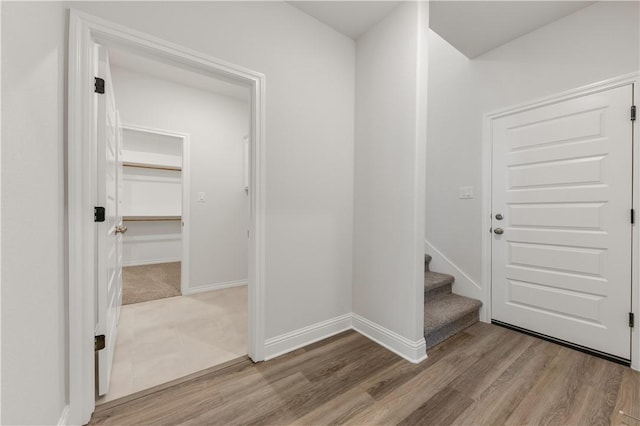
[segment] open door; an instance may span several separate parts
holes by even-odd
[[[95,51],[96,76],[104,81],[97,80],[95,98],[97,115],[96,120],[97,128],[97,206],[104,208],[104,212],[99,212],[96,225],[97,239],[97,281],[96,301],[97,307],[96,330],[97,342],[104,341],[104,348],[97,350],[96,363],[97,376],[96,390],[98,395],[103,395],[108,392],[117,334],[117,325],[122,295],[122,265],[121,261],[122,233],[126,231],[122,224],[118,192],[121,187],[122,168],[119,156],[121,150],[122,140],[111,80],[107,50],[96,44]]]

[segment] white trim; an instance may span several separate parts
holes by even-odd
[[[640,230],[637,221],[633,227],[632,246],[632,281],[631,310],[635,313],[636,323],[631,333],[631,368],[640,372],[640,279],[639,275],[640,269]],[[638,130],[638,120],[633,125],[633,145],[634,151],[633,166],[633,207],[636,212],[640,212],[640,133]],[[634,105],[640,106],[640,71],[634,79]]]
[[[2,343],[1,332],[2,328],[1,323],[2,313],[1,302],[0,305],[0,366],[2,366]],[[2,421],[2,386],[0,386],[0,424]],[[1,33],[2,11],[2,7],[0,7],[0,57],[1,55],[1,40],[2,38]],[[2,264],[1,260],[2,256],[1,251],[1,243],[0,246],[0,277],[2,276],[1,272]],[[2,123],[2,107],[0,101],[0,123]],[[1,60],[0,63],[0,83],[2,80],[2,71]],[[1,201],[0,202],[0,223],[2,223],[1,218],[2,214]],[[1,372],[2,368],[0,368],[0,385],[2,382],[2,376]],[[1,163],[1,153],[2,149],[0,148],[0,165]],[[0,135],[0,147],[2,146],[1,140],[2,138]],[[0,229],[0,241],[2,241],[1,231]],[[1,293],[1,280],[0,278],[0,295]],[[2,187],[0,177],[0,188]],[[0,195],[0,200],[3,198]],[[0,90],[1,93],[1,87]]]
[[[456,277],[452,287],[453,293],[479,300],[484,300],[484,290],[481,285],[475,281],[427,240],[424,243],[426,253],[432,256],[430,267],[432,271],[448,274]],[[483,322],[489,322],[484,317],[483,307],[480,308],[480,317]]]
[[[307,345],[327,338],[334,335],[352,328],[352,314],[349,313],[296,330],[271,338],[267,339],[265,343],[265,360],[269,360]]]
[[[271,338],[267,339],[265,343],[265,360],[269,360],[310,344],[327,338],[344,331],[353,330],[366,337],[412,363],[419,363],[427,358],[426,349],[426,342],[423,337],[414,342],[363,317],[353,313],[349,313]]]
[[[484,114],[485,118],[495,119],[538,108],[548,105],[599,92],[608,90],[630,84],[637,81],[640,77],[640,72],[634,72],[620,76],[565,91],[552,95],[539,98],[513,106],[500,109]]]
[[[93,212],[95,196],[95,151],[91,130],[93,111],[93,71],[90,51],[94,43],[110,46],[116,45],[134,52],[142,52],[214,76],[223,76],[248,85],[251,91],[251,153],[249,267],[249,356],[255,361],[263,360],[265,352],[264,332],[265,294],[265,101],[265,75],[135,30],[71,9],[69,17],[68,118],[68,177],[69,279],[69,379],[69,421],[73,424],[87,424],[95,407],[93,334],[94,320],[94,288],[88,284],[95,281],[95,250]]]
[[[485,289],[485,297],[483,301],[483,306],[485,310],[486,322],[491,320],[491,235],[488,231],[491,225],[492,164],[492,126],[493,120],[525,111],[587,95],[635,83],[636,87],[635,94],[635,105],[640,105],[640,72],[634,72],[570,90],[485,114],[483,116],[483,162],[482,166],[483,170],[482,252],[482,273],[483,281],[482,285]],[[638,278],[640,249],[640,236],[638,223],[633,228],[632,283],[631,309],[640,317],[640,282]],[[640,212],[640,198],[638,194],[640,190],[640,149],[638,145],[637,124],[634,123],[634,162],[633,179],[634,193],[633,208]],[[640,327],[637,323],[631,332],[631,365],[633,369],[640,370]]]
[[[166,263],[181,262],[181,258],[161,258],[149,259],[140,261],[122,262],[122,267],[141,266]]]
[[[183,295],[188,295],[201,293],[218,290],[235,287],[243,286],[248,285],[248,279],[238,280],[218,283],[203,285],[190,288],[185,288],[181,291]]]
[[[426,342],[424,337],[416,341],[412,341],[382,326],[354,313],[352,316],[352,328],[359,333],[400,356],[408,361],[416,364],[421,362],[427,358],[426,347]]]
[[[482,238],[481,259],[481,276],[482,280],[481,285],[484,289],[484,296],[482,300],[482,304],[483,315],[480,319],[485,322],[490,322],[492,317],[491,305],[492,261],[492,240],[490,230],[491,230],[492,188],[492,128],[491,121],[486,114],[483,120],[482,173],[482,205],[481,222],[480,226]]]
[[[69,424],[70,409],[69,405],[65,405],[65,406],[62,411],[56,426],[65,426]]]
[[[185,288],[188,288],[190,281],[190,231],[191,227],[190,206],[190,195],[191,191],[190,186],[191,181],[190,166],[190,156],[191,148],[189,135],[185,135],[183,140],[182,163],[182,215],[181,242],[182,246],[181,273],[181,290],[184,295]]]

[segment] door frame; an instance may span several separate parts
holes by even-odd
[[[251,89],[250,170],[250,214],[248,243],[249,253],[249,356],[255,362],[264,360],[265,346],[265,209],[265,76],[260,73],[91,15],[70,8],[69,15],[68,123],[68,169],[67,173],[69,285],[68,290],[68,337],[69,347],[68,362],[69,422],[73,424],[87,424],[95,408],[94,385],[94,347],[95,290],[93,284],[95,280],[96,253],[93,214],[96,197],[95,140],[93,136],[93,74],[91,48],[95,42],[107,47],[115,46],[170,62],[180,66],[245,84]]]
[[[181,283],[180,281],[181,293],[184,295],[187,288],[186,284],[190,279],[190,260],[189,256],[190,228],[190,134],[157,128],[128,123],[122,123],[121,128],[128,130],[171,137],[181,140],[182,147],[181,186],[181,254]]]
[[[635,84],[633,104],[640,105],[640,71],[638,71],[580,87],[506,108],[483,114],[482,178],[482,187],[483,191],[482,204],[482,268],[481,275],[484,289],[483,314],[481,320],[490,323],[492,318],[491,296],[492,278],[491,274],[492,258],[492,240],[490,231],[492,224],[491,218],[492,200],[492,171],[493,121],[510,115],[599,92],[605,91],[626,85]],[[632,228],[632,259],[631,308],[635,315],[640,317],[640,281],[638,277],[640,262],[640,240],[639,225],[637,222]],[[632,132],[633,150],[633,195],[632,206],[636,211],[640,211],[640,149],[637,125],[634,123]],[[631,331],[631,369],[640,370],[640,325],[636,319],[636,325]]]

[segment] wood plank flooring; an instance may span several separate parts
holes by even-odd
[[[617,425],[640,426],[640,421],[620,414],[620,410],[640,418],[640,374],[626,367],[498,326],[478,323],[430,350],[428,359],[416,366],[354,332],[346,332],[270,361],[254,364],[247,359],[170,387],[130,400],[99,407],[90,424],[105,425],[320,425],[329,424],[368,425],[495,425],[500,424]]]

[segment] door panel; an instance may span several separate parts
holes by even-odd
[[[105,79],[105,94],[95,94],[97,117],[97,204],[105,207],[105,221],[97,224],[98,263],[97,278],[97,314],[96,335],[105,335],[106,347],[98,352],[97,363],[97,393],[102,396],[108,392],[117,334],[117,324],[122,294],[121,235],[116,232],[116,227],[121,224],[121,213],[119,213],[118,186],[120,171],[118,158],[120,133],[106,49],[96,45],[97,75]]]
[[[630,85],[533,109],[493,120],[492,228],[503,228],[504,234],[492,234],[492,313],[493,319],[626,359],[630,359],[630,333],[627,316],[630,308],[631,274],[632,141],[629,115],[633,89]],[[504,216],[502,220],[495,219],[498,212]]]
[[[116,109],[116,205],[115,222],[123,227],[123,171],[123,135],[122,122],[119,114]],[[115,303],[117,311],[116,320],[116,326],[119,321],[122,304],[123,288],[123,274],[122,270],[123,248],[123,233],[116,233],[116,275],[116,301]]]

